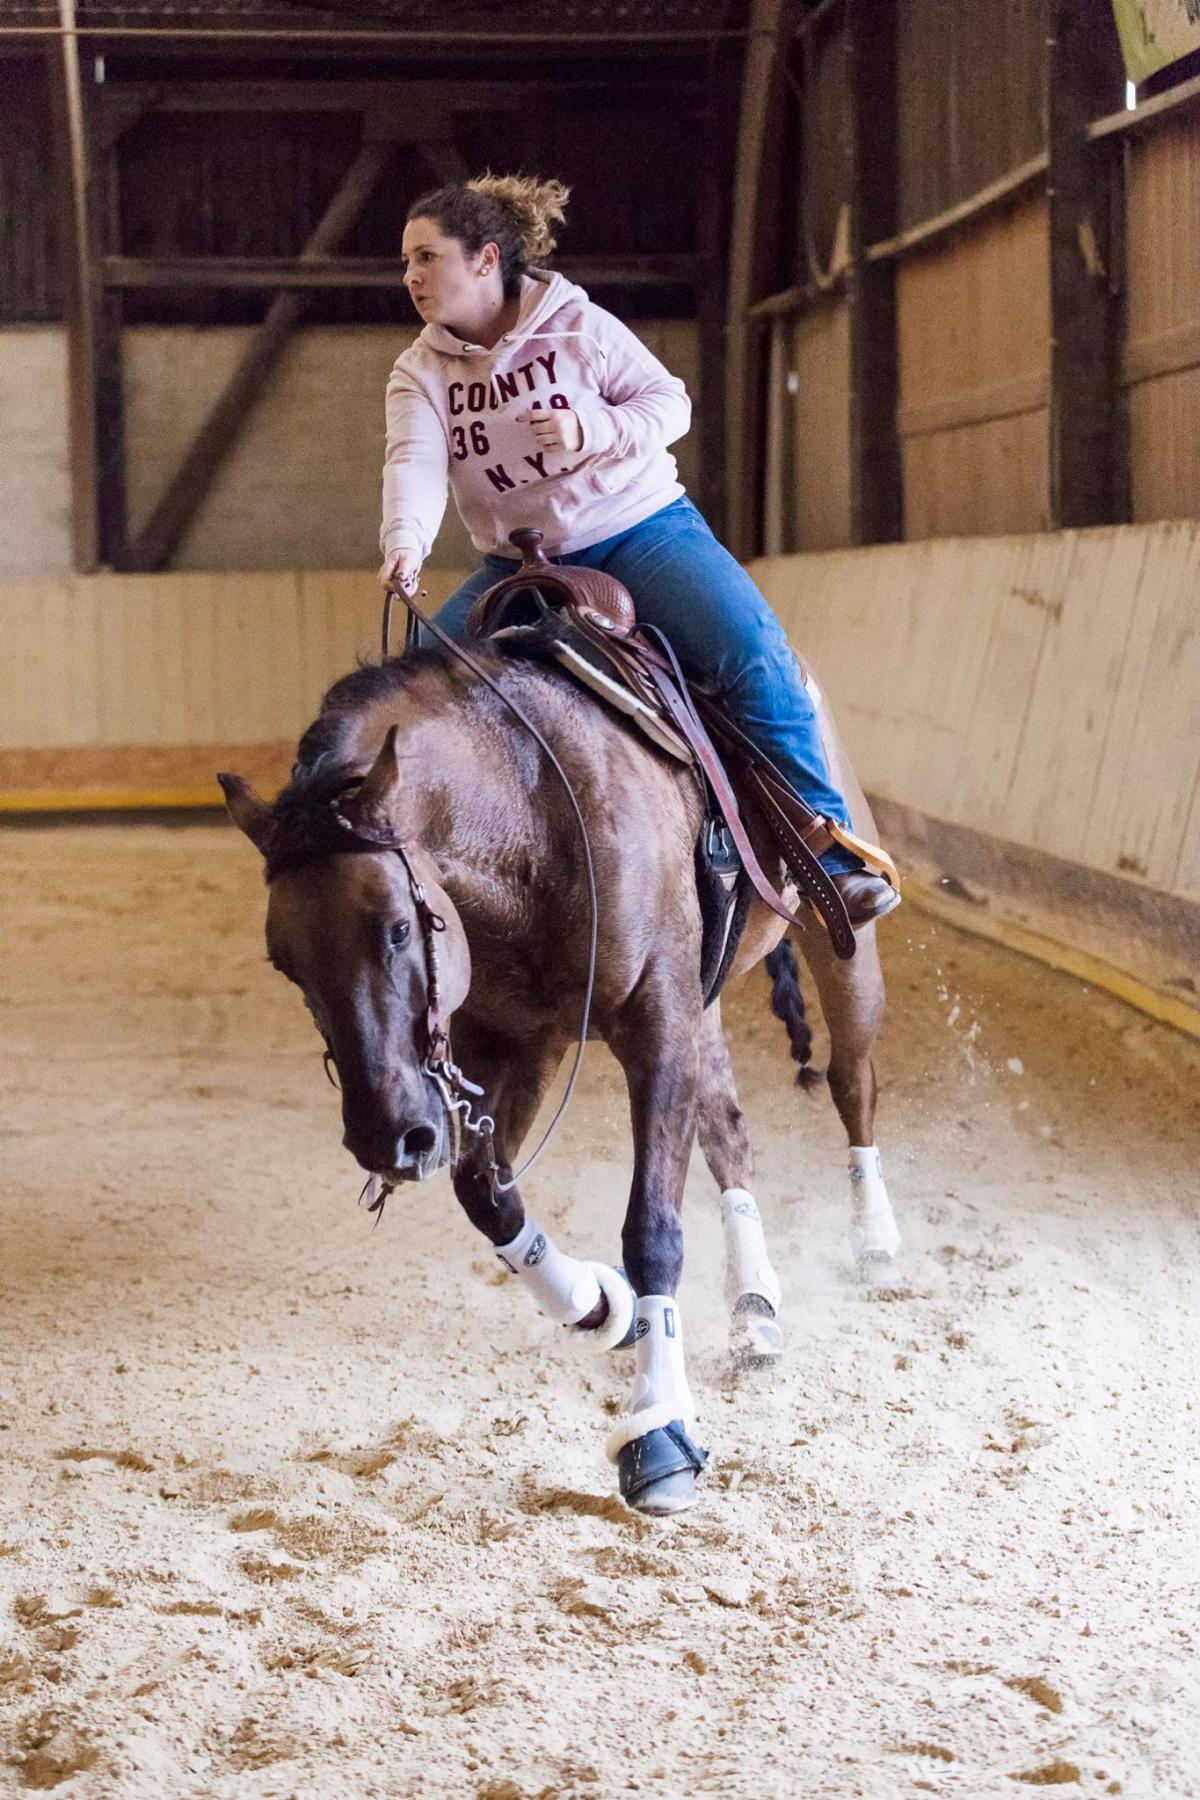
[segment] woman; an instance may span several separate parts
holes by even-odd
[[[387,388],[381,580],[413,593],[444,514],[448,485],[484,564],[438,611],[438,624],[458,637],[476,597],[515,567],[508,536],[515,527],[536,527],[554,560],[604,570],[632,591],[640,617],[665,631],[688,675],[716,682],[735,721],[765,751],[813,809],[848,825],[848,808],[830,779],[813,706],[781,627],[749,576],[718,542],[685,494],[667,446],[687,433],[691,408],[685,388],[615,317],[589,302],[584,290],[545,268],[569,193],[559,182],[489,176],[428,194],[410,208],[403,236],[404,282],[426,328],[396,362]],[[822,856],[856,926],[880,917],[900,902],[895,889],[837,844]]]

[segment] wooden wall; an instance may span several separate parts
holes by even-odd
[[[772,555],[798,543],[817,550],[850,544],[850,477],[849,414],[846,402],[849,378],[849,342],[846,305],[840,298],[808,313],[780,319],[773,324],[768,372],[766,487],[764,521],[764,549]]]
[[[924,814],[1184,899],[1200,901],[1200,668],[1200,523],[967,539],[759,560],[752,569],[797,643],[816,662],[868,791]],[[0,807],[31,789],[191,786],[195,798],[215,799],[211,772],[234,761],[267,780],[283,778],[297,737],[327,684],[378,645],[380,591],[366,572],[102,577],[0,584]],[[451,589],[456,572],[440,570],[429,582],[433,604]]]
[[[1200,515],[1200,128],[1194,113],[1169,121],[1129,142],[1127,168],[1126,338],[1122,368],[1129,408],[1132,518],[1139,520]]]
[[[175,552],[174,567],[183,570],[317,570],[365,565],[376,549],[384,436],[384,387],[394,359],[415,335],[411,329],[387,326],[310,326],[296,330]],[[0,577],[66,573],[70,563],[66,334],[57,326],[0,327],[0,412],[5,438],[0,461]],[[143,326],[124,330],[126,481],[132,527],[144,524],[252,333],[251,326]],[[690,321],[633,323],[638,336],[686,383],[695,407],[691,434],[674,448],[683,481],[694,494],[699,490],[702,394],[698,330]],[[472,559],[471,545],[451,503],[434,552],[434,563],[455,568]]]
[[[1040,197],[982,221],[956,238],[901,263],[897,277],[899,376],[898,427],[902,451],[905,536],[908,540],[955,535],[1022,532],[1046,528],[1048,513],[1048,433],[1049,309],[1045,203]]]
[[[0,582],[0,629],[7,651],[0,663],[0,808],[48,794],[133,796],[170,789],[175,800],[219,803],[214,770],[232,765],[270,783],[284,780],[296,741],[330,682],[379,650],[382,594],[371,572],[244,573],[90,576]],[[430,611],[452,591],[465,571],[429,570],[424,581]]]
[[[896,546],[758,561],[751,569],[830,693],[862,783],[869,792],[922,813],[1192,901],[1200,900],[1200,676],[1200,523],[1189,523]]]

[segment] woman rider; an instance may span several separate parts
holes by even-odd
[[[545,269],[570,191],[556,181],[488,176],[427,194],[410,207],[403,236],[404,282],[425,326],[415,344],[399,356],[387,385],[381,580],[412,594],[443,517],[449,485],[483,563],[436,614],[439,625],[459,638],[475,598],[515,567],[508,534],[521,526],[540,529],[545,551],[561,563],[601,569],[630,589],[640,618],[664,630],[688,675],[716,683],[735,722],[765,751],[813,809],[849,825],[847,804],[830,780],[814,707],[779,622],[745,571],[717,541],[686,495],[667,447],[687,433],[691,409],[686,390],[626,327],[560,274]],[[821,856],[856,926],[880,917],[899,903],[897,891],[836,843]]]

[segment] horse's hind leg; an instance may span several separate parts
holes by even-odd
[[[720,1190],[725,1249],[725,1290],[731,1317],[731,1349],[739,1367],[759,1368],[773,1365],[782,1353],[783,1339],[777,1320],[782,1290],[769,1258],[759,1212],[752,1193],[753,1153],[745,1119],[739,1104],[726,1040],[721,1024],[719,1002],[714,1002],[703,1015],[699,1049],[697,1133],[704,1159]]]
[[[571,1257],[558,1248],[548,1231],[526,1210],[516,1187],[495,1191],[485,1140],[467,1135],[454,1177],[455,1194],[470,1220],[491,1241],[502,1264],[528,1288],[542,1312],[562,1325],[579,1328],[592,1348],[602,1351],[632,1338],[634,1300],[628,1284],[615,1269]],[[485,1088],[480,1107],[494,1118],[493,1148],[500,1182],[508,1181],[546,1089],[561,1060],[566,1041],[557,1035],[516,1041],[462,1018],[456,1021],[456,1052],[468,1077]]]
[[[814,924],[799,937],[800,947],[816,983],[831,1043],[828,1079],[831,1094],[848,1136],[852,1243],[859,1276],[874,1282],[887,1281],[893,1275],[901,1241],[884,1180],[879,1150],[875,1143],[876,1078],[871,1053],[884,1013],[885,993],[873,924],[858,932],[856,956],[848,962],[836,957],[826,933]]]

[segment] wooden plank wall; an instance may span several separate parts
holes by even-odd
[[[1134,137],[1128,145],[1127,194],[1126,337],[1122,375],[1128,391],[1132,480],[1132,518],[1142,520],[1200,515],[1200,304],[1200,134],[1194,113],[1162,122],[1156,129]]]
[[[770,554],[801,545],[810,551],[850,545],[849,347],[847,309],[842,299],[794,317],[780,319],[773,324],[768,372],[768,437],[765,470],[764,545]]]
[[[1200,522],[1026,536],[981,538],[759,560],[751,570],[817,671],[832,700],[860,779],[869,792],[933,817],[1192,900],[1200,900],[1200,630],[1194,598],[1200,586]]]
[[[1200,632],[1194,599],[1200,582],[1200,522],[1051,534],[967,539],[763,559],[752,570],[829,691],[864,786],[887,801],[1185,899],[1200,900]],[[211,771],[232,765],[265,781],[279,780],[326,684],[378,647],[380,598],[373,576],[366,572],[103,577],[0,583],[0,804],[29,789],[141,787],[184,783],[215,800]],[[458,578],[449,570],[430,572],[431,603],[437,604]]]
[[[1045,203],[1041,197],[984,219],[950,241],[901,262],[898,272],[899,426],[903,472],[905,537],[909,540],[956,535],[1021,532],[1045,528],[1048,515],[1048,437],[1049,301]]]
[[[238,755],[251,746],[255,772],[282,780],[298,735],[315,714],[323,691],[362,656],[379,654],[382,595],[370,572],[241,573],[79,577],[0,582],[0,632],[7,651],[0,664],[0,798],[40,790],[141,789],[168,786],[220,799],[211,777],[224,754]],[[426,569],[430,611],[453,590],[464,571]],[[396,638],[402,642],[403,620],[396,619]]]

